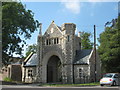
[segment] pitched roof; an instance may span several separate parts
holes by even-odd
[[[57,26],[59,29],[60,31],[61,29],[61,27],[57,25]]]
[[[45,32],[44,35],[47,33],[51,25],[53,25],[58,29],[61,34],[62,34],[61,29],[61,27],[57,25],[56,25],[54,21],[52,21],[48,28]]]
[[[88,63],[89,58],[92,52],[92,49],[86,49],[84,50],[78,50],[77,53],[74,64],[87,65]]]
[[[29,57],[30,59],[33,54],[33,52],[31,52],[26,58],[24,61],[25,62],[27,62],[29,59]]]
[[[25,64],[24,66],[34,66],[38,65],[37,56],[37,54],[33,54],[28,60]]]

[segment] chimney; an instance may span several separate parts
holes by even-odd
[[[40,27],[39,35],[43,36],[42,35],[42,24],[41,22],[39,27]]]
[[[81,33],[79,30],[78,35],[78,37],[82,36],[80,35]]]

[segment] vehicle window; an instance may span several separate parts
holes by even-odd
[[[114,75],[112,74],[106,74],[102,77],[106,77],[110,78]]]
[[[114,77],[114,78],[118,78],[118,74],[117,73]]]

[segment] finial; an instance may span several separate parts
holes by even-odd
[[[42,35],[42,23],[38,24],[40,25],[40,29],[39,34]]]
[[[54,20],[52,20],[52,23],[54,23]]]
[[[81,32],[79,30],[78,35],[79,38],[81,33]]]

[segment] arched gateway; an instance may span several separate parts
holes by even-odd
[[[54,83],[61,82],[62,76],[62,67],[60,59],[58,56],[57,56],[54,55],[50,57],[47,64],[47,83]]]
[[[42,83],[51,83],[62,82],[62,75],[63,67],[62,69],[63,64],[62,64],[64,59],[62,58],[58,51],[50,51],[48,52],[44,55],[42,64],[41,67],[42,65],[41,69],[42,67],[41,72],[41,76],[40,74],[41,78]]]

